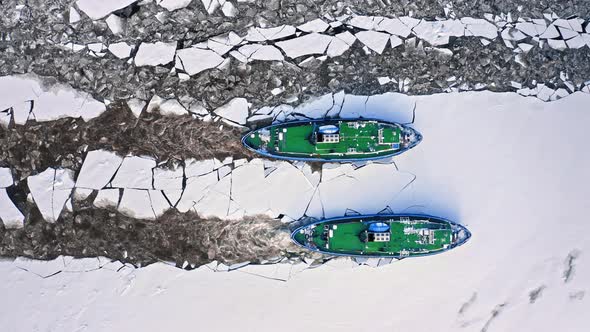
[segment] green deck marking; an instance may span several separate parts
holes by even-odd
[[[407,132],[412,130],[400,125],[380,122],[371,120],[327,120],[323,122],[306,122],[290,124],[289,123],[270,126],[266,132],[257,131],[250,134],[245,140],[246,144],[256,150],[266,151],[270,154],[296,158],[351,159],[360,159],[370,157],[386,156],[392,154],[413,144],[413,142],[405,142],[402,138],[402,129]],[[315,138],[319,137],[318,128],[325,124],[336,125],[339,129],[338,136],[339,142],[318,142]]]
[[[387,220],[378,220],[387,223],[390,227],[390,241],[379,242],[363,241],[361,234],[368,230],[370,220],[359,221],[358,219],[343,222],[341,221],[321,223],[314,226],[311,238],[306,239],[306,235],[301,232],[294,234],[294,240],[303,245],[308,241],[322,252],[355,255],[388,256],[397,256],[404,252],[409,256],[442,251],[453,243],[453,232],[450,224],[442,221],[428,220],[424,218],[407,221],[402,221],[398,218],[392,218]],[[427,232],[428,235],[421,235],[420,231]],[[435,239],[429,238],[432,233]],[[332,236],[329,236],[331,230]]]

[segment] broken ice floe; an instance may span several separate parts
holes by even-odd
[[[103,0],[99,1],[93,0],[77,0],[76,4],[80,10],[90,17],[91,19],[96,20],[100,19],[117,10],[124,8],[138,0]]]
[[[24,124],[27,120],[46,121],[54,120],[65,117],[81,117],[86,121],[96,117],[106,110],[105,104],[92,98],[89,94],[75,90],[69,85],[58,83],[51,83],[51,80],[32,74],[17,75],[0,77],[0,110],[9,110],[8,114],[12,116],[16,124]]]
[[[453,54],[452,49],[442,47],[449,44],[450,38],[473,37],[480,38],[483,45],[487,45],[499,36],[507,47],[515,48],[514,43],[519,43],[518,52],[528,52],[535,43],[541,47],[544,42],[556,50],[575,49],[590,45],[590,33],[584,32],[583,25],[588,23],[580,18],[567,19],[553,19],[549,24],[543,19],[520,18],[514,22],[510,15],[499,16],[487,15],[485,19],[468,17],[431,20],[419,19],[407,16],[389,18],[383,17],[354,15],[336,20],[328,16],[309,21],[298,26],[284,25],[273,27],[250,27],[245,33],[232,31],[220,36],[215,36],[186,48],[176,50],[177,42],[166,43],[162,42],[150,43],[144,42],[140,46],[133,62],[138,66],[155,66],[168,64],[175,58],[175,64],[180,78],[184,79],[210,69],[219,68],[228,62],[230,56],[242,62],[259,61],[280,61],[294,59],[305,56],[322,55],[333,57],[340,56],[350,48],[356,39],[360,40],[367,52],[372,51],[380,55],[389,43],[392,49],[405,43],[412,44],[417,37],[419,45],[422,40],[444,53]],[[226,7],[232,3],[222,0],[203,0],[203,5],[211,12],[220,7],[227,16]],[[128,50],[123,44],[110,51],[121,59],[129,56]],[[161,6],[170,3],[171,9],[178,2],[181,7],[185,5],[183,1],[158,1]],[[302,66],[314,58],[308,58],[298,64]],[[115,26],[114,34],[123,28]]]
[[[100,189],[104,188],[112,179],[123,160],[124,159],[112,152],[101,150],[95,150],[87,153],[80,171],[77,177],[76,186],[77,188]]]
[[[20,228],[24,227],[24,215],[20,211],[15,205],[7,193],[6,188],[0,188],[0,220],[3,224],[5,228],[9,229],[16,228]]]
[[[145,42],[141,43],[138,49],[134,59],[135,65],[140,66],[150,66],[165,65],[173,61],[176,53],[177,42],[161,42],[149,43]]]
[[[6,188],[13,185],[13,179],[9,168],[0,168],[0,220],[4,225],[4,227],[8,229],[15,228],[22,228],[24,225],[24,215],[20,211],[14,204],[8,194]]]
[[[37,206],[44,219],[49,222],[55,222],[59,217],[65,205],[71,194],[74,187],[73,172],[70,170],[49,168],[42,172],[36,175],[29,176],[27,179],[28,187]]]

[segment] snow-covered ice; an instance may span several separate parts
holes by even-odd
[[[503,331],[580,331],[590,323],[588,314],[590,269],[590,245],[584,235],[590,231],[590,225],[581,217],[590,213],[586,199],[590,194],[590,150],[585,148],[588,137],[590,95],[578,92],[550,103],[512,93],[466,92],[408,98],[416,105],[415,127],[425,138],[413,151],[395,157],[399,172],[390,164],[373,164],[358,168],[348,164],[325,170],[322,184],[333,197],[320,196],[332,212],[341,209],[338,202],[343,196],[334,189],[356,178],[362,189],[380,175],[392,180],[415,173],[416,179],[395,198],[393,189],[378,183],[375,191],[362,190],[354,203],[361,209],[366,206],[378,207],[375,200],[390,204],[394,212],[430,213],[463,223],[472,231],[473,237],[467,244],[441,255],[405,260],[376,268],[360,266],[347,259],[340,259],[290,276],[288,283],[267,278],[286,279],[283,267],[249,266],[242,272],[220,273],[204,266],[192,271],[184,271],[163,263],[117,272],[107,269],[81,273],[60,273],[45,279],[40,278],[63,270],[65,257],[46,262],[22,260],[0,262],[2,297],[19,301],[0,301],[4,327],[14,331],[30,331],[39,326],[57,326],[63,332],[83,328],[93,331],[103,330],[106,321],[110,330],[133,330],[146,325],[149,330],[185,330],[193,325],[186,318],[198,314],[212,319],[199,320],[200,329],[211,331],[241,330],[276,331],[279,323],[283,332],[313,330],[321,325],[325,330],[358,331],[366,328],[366,317],[389,317],[372,321],[371,328],[376,330],[453,331],[480,331],[484,329]],[[264,165],[262,161],[240,175],[236,172],[250,163],[238,167],[231,177],[254,176],[264,182]],[[219,321],[231,306],[241,308],[232,312],[232,320]],[[350,306],[368,296],[372,297],[370,306]],[[281,324],[293,318],[293,311],[300,317],[296,324]],[[49,306],[52,314],[41,314],[29,319],[31,312],[45,312]],[[567,279],[569,257],[574,257],[572,271]],[[568,135],[553,135],[547,141],[547,133],[559,131]],[[211,173],[211,185],[217,183],[217,174]],[[350,287],[352,280],[363,287]],[[333,317],[339,317],[335,328]]]
[[[95,150],[87,153],[80,171],[77,178],[76,187],[94,189],[101,189],[107,185],[112,179],[123,160],[124,159],[116,154],[116,153],[103,150]]]
[[[163,42],[159,41],[154,43],[149,43],[145,42],[141,43],[139,47],[135,56],[134,61],[136,66],[152,66],[165,65],[173,61],[176,51],[177,46],[177,42]]]

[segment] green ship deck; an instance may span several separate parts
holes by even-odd
[[[464,242],[469,235],[467,231],[462,227],[443,220],[431,217],[411,216],[395,216],[385,217],[367,217],[347,218],[343,220],[327,221],[306,226],[295,231],[292,236],[295,242],[307,248],[330,254],[362,256],[396,257],[398,258],[431,254],[444,251]],[[370,227],[376,224],[388,230],[376,231]]]
[[[289,123],[274,125],[249,133],[243,140],[245,145],[255,151],[266,155],[291,159],[321,159],[328,160],[351,159],[366,159],[384,157],[398,153],[414,146],[422,138],[412,129],[399,124],[389,123],[372,120],[326,120]]]

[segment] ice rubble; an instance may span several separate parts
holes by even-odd
[[[10,110],[16,124],[23,124],[29,119],[33,119],[39,121],[46,121],[53,120],[65,117],[81,117],[86,121],[96,117],[106,110],[105,104],[94,99],[88,94],[74,90],[71,86],[59,83],[51,84],[42,77],[32,74],[23,74],[21,75],[4,76],[0,77],[0,110],[12,109]]]

